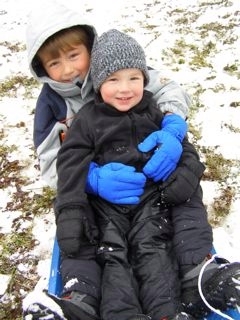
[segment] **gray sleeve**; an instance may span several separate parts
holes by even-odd
[[[153,97],[157,104],[159,106],[163,113],[168,112],[175,113],[186,119],[188,115],[191,102],[190,96],[188,94],[179,84],[172,80],[167,79],[163,77],[159,71],[155,70],[149,70],[150,78],[150,83],[146,86],[146,90],[147,90],[153,93]]]
[[[56,163],[58,151],[61,145],[59,135],[60,130],[62,130],[66,131],[66,126],[62,124],[58,123],[56,123],[54,127],[50,133],[37,149],[37,154],[39,161],[41,176],[41,177],[47,185],[54,189],[56,189],[57,185],[57,178]]]

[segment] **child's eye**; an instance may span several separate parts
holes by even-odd
[[[74,59],[78,57],[80,54],[81,53],[73,53],[69,55],[70,60],[71,59]]]
[[[52,68],[57,66],[59,62],[57,61],[51,61],[53,62],[49,62],[47,66],[48,68]]]
[[[133,76],[132,78],[131,76],[131,80],[139,80],[141,78],[137,76]]]
[[[68,52],[68,59],[72,60],[76,59],[81,56],[83,51],[79,49],[78,50],[74,49],[76,50],[72,50]]]
[[[108,81],[111,82],[117,81],[117,78],[109,78]]]

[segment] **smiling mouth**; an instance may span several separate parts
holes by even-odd
[[[125,101],[132,99],[131,98],[131,97],[120,97],[116,99],[120,100]]]

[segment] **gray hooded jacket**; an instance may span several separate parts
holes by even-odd
[[[97,35],[95,28],[78,13],[54,1],[48,1],[43,3],[30,14],[26,35],[29,68],[34,78],[43,84],[36,106],[34,122],[34,142],[40,165],[41,175],[44,181],[51,187],[56,188],[57,179],[56,168],[56,163],[57,153],[60,147],[59,132],[67,130],[66,123],[69,127],[73,117],[83,105],[92,100],[94,95],[91,78],[89,73],[81,84],[81,88],[74,83],[59,83],[51,79],[34,65],[34,57],[41,46],[50,36],[59,31],[66,28],[78,25],[84,26],[92,40],[92,42]],[[188,94],[175,82],[170,80],[166,80],[158,70],[149,70],[150,82],[145,89],[153,93],[153,97],[163,112],[172,112],[178,114],[184,118],[187,118],[190,101]]]

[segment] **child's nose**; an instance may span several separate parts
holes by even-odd
[[[128,91],[129,89],[129,83],[126,81],[121,81],[119,87],[120,91]]]
[[[67,74],[71,74],[74,70],[74,69],[71,63],[70,63],[66,61],[64,64],[64,73]]]

